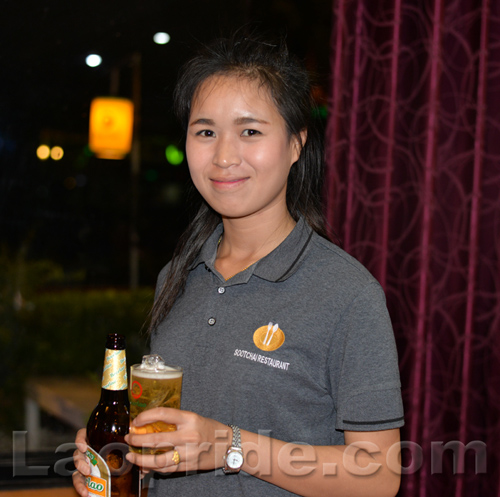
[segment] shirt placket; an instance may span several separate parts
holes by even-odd
[[[207,291],[209,292],[208,304],[205,319],[207,328],[214,331],[218,329],[223,319],[224,310],[227,305],[227,297],[228,287],[223,284],[215,274],[211,273],[211,282]]]

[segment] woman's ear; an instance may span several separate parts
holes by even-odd
[[[301,145],[301,149],[305,146],[307,139],[307,129],[303,129],[300,133]]]
[[[293,163],[295,163],[298,159],[300,155],[302,148],[304,147],[307,140],[307,129],[303,129],[299,134],[300,135],[295,135],[292,137],[293,145],[293,151],[294,155],[292,164]]]

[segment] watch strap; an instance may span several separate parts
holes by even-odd
[[[224,463],[223,472],[226,474],[234,474],[239,473],[241,467],[233,468],[228,465],[227,460],[228,456],[235,453],[239,453],[242,461],[241,466],[243,463],[243,451],[241,445],[241,435],[239,427],[232,425],[228,425],[232,431],[232,440],[229,448],[224,458]]]
[[[232,442],[231,447],[238,448],[242,449],[241,448],[241,435],[239,427],[230,424],[229,426],[232,430]]]

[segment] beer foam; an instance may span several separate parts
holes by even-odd
[[[142,369],[140,368],[134,369],[132,373],[133,377],[137,377],[149,379],[158,379],[156,380],[169,379],[180,378],[183,372],[166,366],[161,368],[161,370],[148,371],[147,369]]]

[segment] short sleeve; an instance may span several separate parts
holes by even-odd
[[[338,397],[336,428],[341,430],[358,431],[376,431],[401,427],[404,423],[404,417],[400,384],[397,352],[391,322],[387,309],[383,290],[377,282],[372,282],[365,287],[344,311],[339,324],[344,340],[340,368],[340,377],[336,383],[338,387]]]

